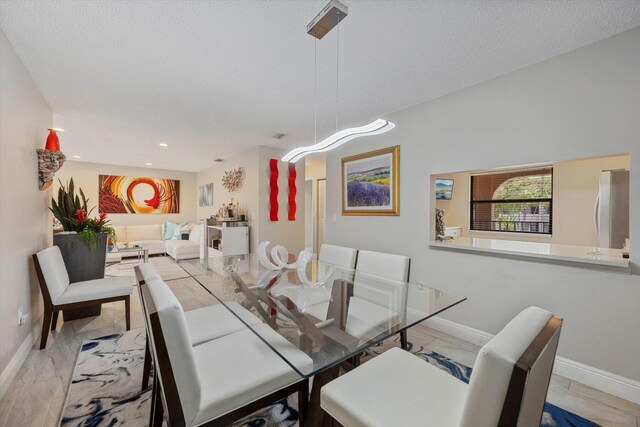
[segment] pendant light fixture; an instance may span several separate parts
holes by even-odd
[[[339,23],[347,16],[348,8],[337,0],[331,0],[322,10],[307,26],[307,33],[316,38],[314,48],[315,52],[314,75],[314,145],[302,147],[293,149],[281,159],[285,162],[296,162],[308,154],[324,152],[334,149],[347,142],[356,138],[384,133],[394,128],[396,124],[380,118],[367,125],[338,131],[339,92],[338,88],[339,62]],[[317,40],[321,39],[332,29],[338,26],[336,41],[336,132],[321,142],[317,142]]]

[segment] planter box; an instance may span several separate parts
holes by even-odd
[[[54,244],[60,248],[71,283],[104,278],[105,272],[107,233],[99,233],[97,236],[97,243],[95,248],[91,249],[81,240],[78,237],[76,233],[58,233],[53,236]],[[63,316],[65,321],[92,316],[100,315],[101,311],[101,304],[86,308],[71,310],[63,310]]]

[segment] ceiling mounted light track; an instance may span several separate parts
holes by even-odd
[[[336,132],[321,142],[317,143],[317,49],[315,50],[314,81],[315,90],[314,99],[314,128],[315,134],[314,145],[293,149],[281,159],[285,162],[296,162],[308,154],[324,152],[334,149],[347,142],[356,138],[384,133],[394,128],[395,124],[383,119],[379,119],[367,125],[338,131],[338,107],[339,93],[338,89],[339,55],[339,27],[336,39]],[[307,33],[319,40],[339,24],[348,15],[348,8],[337,0],[331,0],[307,26]]]

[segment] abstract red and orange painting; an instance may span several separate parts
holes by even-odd
[[[140,214],[158,214],[179,213],[179,180],[139,177],[133,177],[110,175],[99,175],[99,212],[109,213]]]

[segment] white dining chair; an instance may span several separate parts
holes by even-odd
[[[189,339],[192,345],[196,346],[247,328],[247,325],[256,325],[263,322],[237,302],[224,302],[229,308],[219,303],[184,312]],[[139,287],[150,281],[158,280],[162,281],[161,277],[150,263],[142,263],[136,271]],[[143,371],[142,390],[147,389],[150,372],[151,359],[148,347],[145,352]]]
[[[117,301],[125,301],[125,308],[126,330],[130,330],[130,295],[132,291],[132,285],[129,277],[112,277],[71,283],[59,246],[52,246],[32,255],[44,303],[44,312],[40,345],[40,349],[44,349],[48,338],[49,330],[55,330],[59,312],[68,309],[74,309]]]
[[[321,391],[321,405],[324,411],[345,427],[368,427],[398,425],[418,425],[428,427],[493,427],[500,426],[539,427],[560,335],[562,320],[551,313],[538,307],[529,307],[520,313],[480,350],[468,385],[451,375],[408,352],[395,348],[389,350],[324,386]]]
[[[155,397],[153,404],[151,425],[161,425],[165,406],[168,426],[218,425],[229,425],[234,421],[298,391],[302,414],[305,410],[308,394],[308,380],[302,378],[268,346],[250,330],[245,329],[196,346],[192,345],[184,312],[179,302],[168,286],[161,279],[151,279],[142,286],[142,302],[145,306],[146,320],[149,324],[151,348],[157,375],[154,380]],[[288,360],[304,369],[311,369],[314,361],[265,324],[252,326],[274,348]]]
[[[409,281],[411,259],[407,256],[363,250],[359,250],[356,264],[354,282],[354,290],[349,307],[349,316],[353,325],[358,324],[359,331],[368,324],[374,326],[382,320],[379,316],[372,316],[371,303],[383,307],[393,307],[392,311],[396,312],[400,316],[406,315],[407,282]],[[405,330],[400,332],[401,348],[408,350],[407,334]],[[382,278],[388,286],[380,287],[374,280],[373,284],[370,277],[377,277],[379,282]],[[395,287],[395,291],[390,290]],[[350,304],[354,304],[353,309]],[[393,300],[389,300],[390,296]],[[349,323],[348,319],[347,328]]]
[[[334,245],[322,244],[320,250],[318,260],[324,263],[351,270],[355,268],[358,255],[358,250],[352,248]],[[327,292],[323,295],[316,291],[316,299],[311,303],[304,305],[304,312],[313,316],[321,321],[326,321],[328,309],[329,308],[330,292]],[[297,307],[301,307],[301,305],[296,302]]]
[[[357,250],[352,248],[327,244],[322,244],[319,253],[319,261],[348,269],[354,269],[355,267],[358,254]]]

